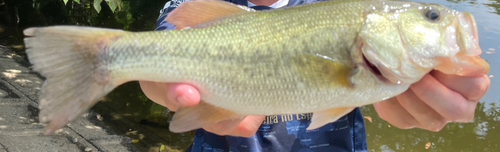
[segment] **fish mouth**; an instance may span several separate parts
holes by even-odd
[[[383,75],[380,69],[375,65],[368,60],[364,53],[361,53],[363,59],[363,63],[362,65],[364,68],[369,70],[380,82],[389,84],[390,83],[392,84],[390,80],[389,80],[385,77]]]
[[[479,41],[477,26],[474,18],[471,13],[463,12],[465,13],[460,13],[458,16],[458,23],[454,23],[458,25],[459,32],[457,32],[459,38],[460,43],[456,42],[463,45],[460,47],[465,49],[463,52],[470,56],[476,56],[481,54],[482,52],[479,45],[478,41]]]

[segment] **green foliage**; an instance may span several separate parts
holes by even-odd
[[[80,4],[80,0],[73,0],[77,3]],[[66,3],[70,0],[63,0],[65,4],[68,4]]]
[[[114,12],[118,9],[119,10],[121,10],[122,5],[122,1],[120,0],[104,0],[104,1],[110,8],[110,10]],[[95,10],[99,13],[100,12],[102,8],[101,7],[101,2],[102,4],[103,0],[93,0],[93,6]],[[75,2],[79,4],[81,3],[81,0],[72,0]],[[64,4],[68,4],[66,3],[70,0],[63,0]]]

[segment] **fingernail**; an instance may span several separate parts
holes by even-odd
[[[184,106],[185,106],[185,103],[189,102],[189,99],[184,95],[178,95],[176,99],[178,103]]]

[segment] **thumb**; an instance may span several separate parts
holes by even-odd
[[[170,110],[176,111],[178,107],[191,106],[197,105],[200,101],[201,96],[199,92],[194,86],[186,84],[167,84],[166,89],[167,87],[167,91],[166,96],[167,98],[165,102],[171,102],[168,104],[173,104],[177,107]]]

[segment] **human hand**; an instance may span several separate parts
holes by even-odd
[[[181,107],[192,106],[196,106],[200,102],[201,96],[198,90],[193,86],[186,84],[163,83],[144,81],[139,81],[141,88],[147,97],[156,103],[166,107],[172,111],[177,111],[177,109]],[[236,128],[227,129],[227,127],[230,122],[222,122],[215,125],[202,127],[203,129],[209,132],[222,136],[226,135],[244,137],[250,137],[254,135],[264,120],[265,116],[246,116],[239,124]]]
[[[485,75],[477,77],[464,77],[453,75],[448,75],[437,71],[433,71],[427,75],[420,81],[412,85],[407,91],[400,95],[382,102],[374,104],[375,109],[381,118],[394,126],[402,129],[419,128],[436,132],[441,130],[448,122],[469,122],[473,121],[475,109],[479,101],[487,91],[490,85],[490,79]]]

